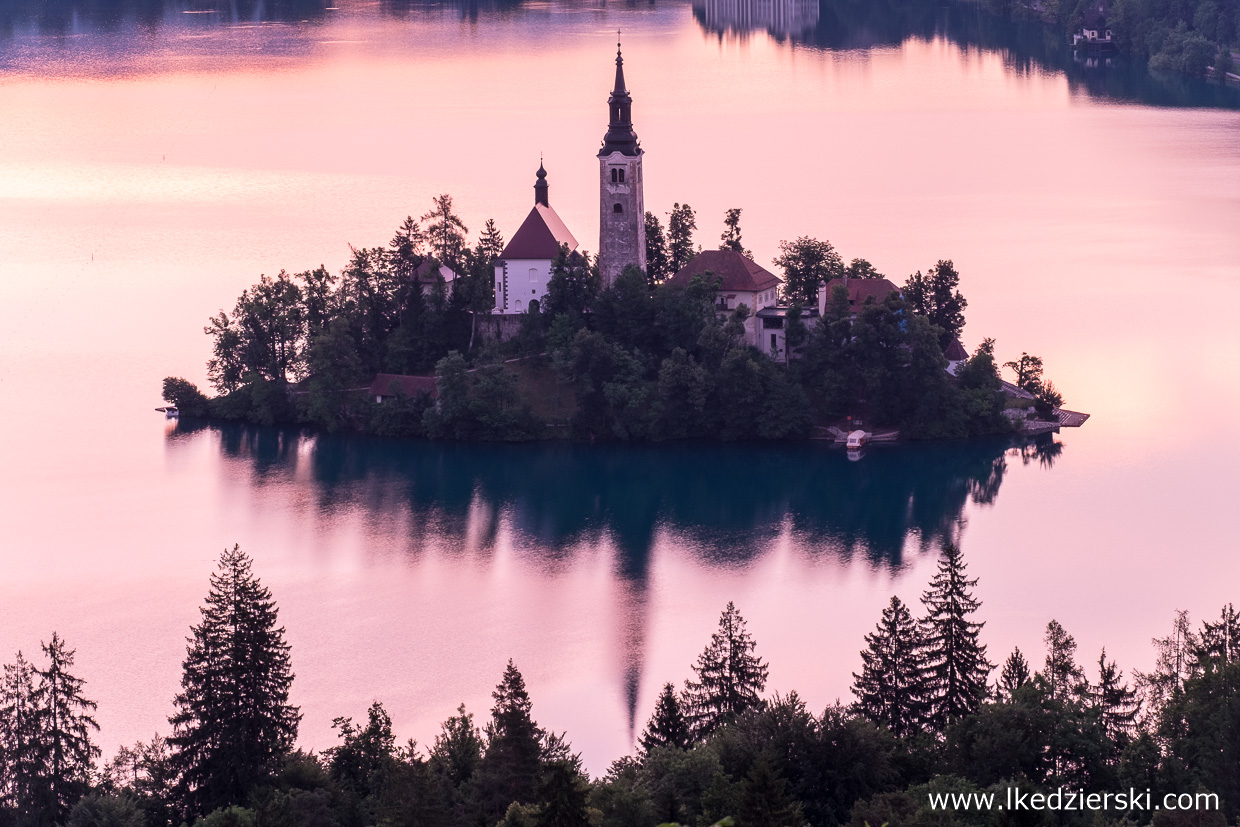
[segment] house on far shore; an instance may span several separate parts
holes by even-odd
[[[818,313],[825,318],[827,308],[830,304],[835,287],[844,287],[847,291],[850,314],[855,315],[872,298],[876,303],[884,301],[891,292],[901,294],[900,288],[886,278],[865,278],[841,279],[837,278],[820,285],[818,292]]]
[[[1108,26],[1107,17],[1110,11],[1108,0],[1096,0],[1083,10],[1081,27],[1073,36],[1073,47],[1083,46],[1098,49],[1108,49],[1114,46],[1112,30]]]
[[[433,399],[437,397],[437,391],[436,380],[434,376],[421,376],[386,374],[376,374],[367,392],[377,404],[401,396],[410,399],[415,399],[421,394],[426,394]]]
[[[427,256],[414,272],[415,277],[419,284],[423,296],[429,296],[433,291],[436,284],[440,282],[444,283],[447,297],[451,297],[452,292],[457,275],[450,267],[442,264],[432,256]]]
[[[547,174],[540,162],[535,185],[535,204],[520,227],[505,247],[495,265],[495,301],[494,314],[514,314],[527,313],[532,301],[541,302],[546,295],[553,262],[559,254],[561,245],[567,246],[570,252],[577,252],[578,242],[549,204]]]
[[[778,290],[782,280],[742,254],[731,250],[705,250],[698,254],[676,273],[668,279],[667,283],[686,288],[696,276],[702,276],[709,281],[717,282],[715,289],[715,308],[720,315],[730,314],[743,304],[751,310],[751,316],[745,323],[747,343],[761,348],[759,314],[766,308],[775,308],[778,301]]]

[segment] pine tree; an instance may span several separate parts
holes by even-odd
[[[978,579],[968,579],[960,548],[950,543],[943,550],[936,575],[921,600],[928,614],[922,622],[927,656],[925,663],[930,721],[942,732],[953,720],[975,713],[986,695],[988,677],[993,665],[986,658],[986,647],[978,642],[982,624],[968,619],[981,605],[969,590],[976,585]]]
[[[1214,623],[1204,621],[1195,646],[1195,659],[1199,669],[1203,671],[1210,669],[1216,671],[1229,664],[1240,662],[1240,614],[1230,602],[1222,608],[1219,620]]]
[[[658,747],[673,747],[686,750],[693,742],[692,733],[688,720],[684,714],[672,683],[667,683],[659,697],[654,713],[639,739],[640,748],[644,754]]]
[[[730,601],[720,617],[718,629],[694,666],[696,680],[686,681],[684,697],[687,714],[695,738],[702,738],[722,725],[763,704],[761,694],[765,687],[769,668],[755,653],[756,643],[748,633],[745,621]]]
[[[3,668],[3,682],[0,686],[0,803],[14,809],[19,817],[32,818],[39,807],[39,783],[45,762],[43,744],[40,737],[41,717],[35,702],[35,670],[19,650],[13,664],[5,664]]]
[[[44,804],[45,812],[59,821],[63,820],[72,806],[88,789],[94,759],[100,755],[100,749],[91,741],[90,733],[100,728],[90,713],[98,706],[81,695],[85,680],[76,677],[68,671],[74,664],[75,651],[68,648],[54,631],[50,643],[41,645],[48,662],[47,668],[34,670],[39,679],[32,698],[37,713],[44,761],[42,784],[46,798]]]
[[[454,210],[452,197],[448,194],[442,194],[433,198],[433,208],[420,219],[429,222],[426,226],[426,236],[436,256],[440,262],[455,268],[465,245],[465,234],[469,231]]]
[[[431,768],[458,789],[472,778],[481,760],[484,747],[482,734],[474,723],[473,716],[462,703],[458,708],[457,715],[451,716],[443,723],[441,734],[436,737],[429,757]]]
[[[1019,648],[1016,646],[1005,662],[999,679],[996,686],[996,692],[1001,698],[1010,701],[1015,690],[1029,681],[1031,676],[1027,662]]]
[[[278,611],[271,594],[251,572],[251,559],[236,545],[221,555],[198,625],[193,627],[183,667],[182,690],[175,699],[176,713],[169,719],[174,731],[169,741],[180,776],[178,795],[188,815],[201,814],[226,805],[242,803],[253,787],[270,777],[293,748],[301,715],[287,700],[293,676],[283,627],[277,627]]]
[[[874,633],[865,636],[867,649],[862,652],[863,667],[860,675],[854,673],[853,693],[857,698],[856,709],[874,724],[887,727],[897,738],[909,737],[922,730],[927,714],[924,644],[921,631],[905,604],[897,597],[893,596]]]
[[[501,817],[512,802],[529,803],[535,802],[541,775],[544,732],[531,718],[532,705],[521,674],[510,659],[502,678],[492,694],[495,704],[492,710],[492,718],[486,728],[487,744],[478,772],[478,800],[489,823],[493,823]]]
[[[738,808],[738,823],[744,827],[800,827],[804,822],[801,805],[786,792],[787,783],[773,767],[766,753],[761,753],[756,759],[741,786],[741,793]]]
[[[1073,637],[1055,620],[1050,620],[1044,638],[1047,648],[1044,670],[1041,675],[1051,698],[1063,701],[1080,694],[1085,681],[1084,673],[1074,659],[1077,645]]]
[[[1116,756],[1126,746],[1135,729],[1135,723],[1140,707],[1136,691],[1123,682],[1123,675],[1114,661],[1108,661],[1104,647],[1098,660],[1099,676],[1098,684],[1092,688],[1093,702],[1106,736],[1114,746]]]

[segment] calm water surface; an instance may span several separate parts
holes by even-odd
[[[0,17],[0,657],[34,649],[56,629],[78,648],[78,668],[98,702],[104,749],[164,731],[188,632],[219,550],[240,541],[277,597],[293,648],[305,747],[331,744],[330,720],[383,700],[404,736],[427,743],[461,700],[481,714],[508,656],[525,671],[540,722],[567,733],[596,774],[629,748],[663,682],[683,680],[728,599],[740,606],[771,665],[771,689],[799,691],[817,708],[847,694],[859,647],[891,593],[916,601],[944,538],[960,537],[978,586],[993,660],[1017,645],[1041,659],[1040,631],[1053,616],[1074,634],[1088,663],[1103,645],[1127,669],[1151,666],[1149,644],[1180,607],[1201,616],[1240,596],[1235,428],[1240,360],[1233,319],[1240,302],[1240,118],[1235,91],[1082,66],[1027,32],[1002,30],[961,9],[909,15],[896,3],[856,17],[854,4],[790,5],[780,17],[686,5],[367,6],[207,7],[171,4],[99,19],[63,3]],[[697,209],[701,244],[712,245],[727,207],[743,206],[744,241],[765,264],[784,238],[829,237],[847,258],[863,255],[894,279],[953,257],[969,300],[966,345],[996,336],[1002,359],[1037,352],[1072,407],[1094,414],[1086,427],[1022,451],[998,442],[876,450],[858,464],[819,446],[544,447],[403,444],[262,429],[168,426],[154,412],[161,377],[178,373],[205,385],[203,321],[263,273],[344,264],[351,244],[376,245],[438,192],[451,192],[471,229],[493,216],[508,235],[527,211],[540,152],[550,173],[552,203],[587,249],[597,249],[597,163],[616,29],[621,27],[651,210],[687,201]]]

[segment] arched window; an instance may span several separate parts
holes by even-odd
[[[625,183],[625,169],[618,169],[618,183]]]
[[[613,208],[613,212],[618,214],[623,212],[623,208],[620,203],[616,203]]]
[[[610,170],[611,176],[611,181],[613,184],[618,182],[618,174],[619,170],[617,168],[613,168]]]

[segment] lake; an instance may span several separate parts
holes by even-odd
[[[98,705],[104,751],[164,732],[189,633],[219,551],[240,542],[278,601],[292,647],[303,747],[331,745],[331,720],[383,700],[400,736],[428,744],[460,701],[483,718],[508,657],[525,672],[539,723],[567,735],[595,775],[630,748],[664,682],[683,682],[728,600],[735,601],[771,665],[769,691],[797,690],[815,709],[848,697],[860,647],[892,593],[914,603],[932,575],[940,543],[957,538],[975,577],[992,661],[1018,646],[1040,664],[1042,628],[1055,617],[1076,637],[1089,675],[1103,645],[1127,673],[1153,666],[1150,638],[1167,633],[1176,608],[1209,617],[1239,596],[1236,418],[1240,356],[1233,320],[1240,298],[1240,90],[1145,74],[1138,66],[1086,66],[1036,30],[993,24],[971,7],[849,2],[429,5],[352,3],[79,5],[15,3],[0,17],[0,492],[0,660],[31,653],[56,630],[77,648],[77,670]],[[353,246],[383,245],[403,218],[428,212],[432,195],[450,191],[472,232],[492,216],[510,237],[527,211],[540,155],[549,173],[551,202],[586,249],[597,250],[597,148],[605,130],[617,28],[645,159],[646,208],[661,214],[686,201],[697,210],[700,244],[714,247],[727,208],[741,206],[744,243],[767,266],[784,238],[829,238],[847,259],[864,256],[895,282],[951,257],[968,300],[965,346],[996,337],[1001,361],[1036,352],[1071,408],[1093,414],[1085,426],[1025,447],[990,441],[874,448],[858,463],[823,445],[523,446],[427,444],[162,420],[160,379],[179,374],[206,386],[204,321],[264,273],[343,266]]]

